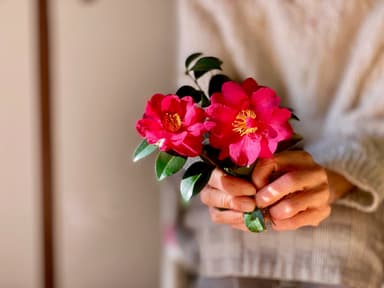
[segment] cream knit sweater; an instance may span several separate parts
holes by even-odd
[[[253,77],[261,84],[273,87],[283,99],[284,105],[294,108],[302,120],[294,128],[306,138],[306,148],[320,164],[343,175],[358,188],[333,206],[332,215],[317,228],[308,227],[288,232],[267,231],[261,234],[244,233],[224,226],[212,224],[206,208],[196,198],[184,217],[184,225],[194,231],[198,245],[198,259],[193,263],[204,276],[251,276],[334,284],[343,284],[353,287],[379,287],[384,281],[384,55],[384,1],[332,0],[179,0],[180,64],[190,53],[198,51],[221,58],[224,62],[224,72],[234,78]]]

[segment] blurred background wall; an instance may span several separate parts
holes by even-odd
[[[0,288],[26,287],[37,288],[41,287],[41,244],[39,183],[40,179],[39,163],[38,130],[37,77],[36,57],[37,53],[35,36],[36,28],[36,17],[33,1],[3,0],[0,4],[0,284]]]
[[[158,287],[161,243],[159,223],[159,195],[151,160],[135,164],[131,163],[131,154],[139,140],[134,129],[135,120],[141,116],[146,99],[156,92],[170,92],[174,90],[175,68],[175,15],[174,0],[111,0],[51,0],[49,12],[52,100],[53,163],[54,223],[56,286],[61,288],[134,287]],[[40,176],[38,91],[36,81],[38,68],[36,39],[37,31],[36,0],[1,0],[0,5],[0,80],[0,129],[1,134],[0,155],[0,194],[0,288],[43,287],[42,263],[41,192]]]

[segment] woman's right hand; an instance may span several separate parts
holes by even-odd
[[[207,186],[200,192],[201,201],[209,207],[211,218],[214,223],[222,224],[226,224],[241,230],[248,231],[248,230],[244,224],[243,216],[243,212],[251,212],[255,210],[256,206],[255,196],[256,192],[256,188],[250,183],[242,179],[231,176],[216,168],[212,173]],[[221,210],[217,208],[223,208],[229,210]]]

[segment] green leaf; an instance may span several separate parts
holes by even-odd
[[[165,152],[160,152],[157,157],[155,166],[156,176],[159,181],[163,180],[163,179],[176,173],[183,167],[186,161],[185,157],[176,156],[169,154]]]
[[[286,108],[291,112],[291,119],[295,120],[300,121],[300,119],[295,113],[294,109],[290,108]]]
[[[205,162],[196,162],[191,165],[184,174],[180,184],[180,190],[182,198],[184,202],[188,202],[194,195],[196,195],[205,187],[209,180],[212,172],[215,166],[209,164]]]
[[[185,68],[188,70],[189,67],[192,62],[196,59],[202,55],[203,55],[202,53],[198,52],[199,53],[194,53],[187,57],[186,61],[185,62]]]
[[[292,150],[301,150],[303,145],[303,137],[299,134],[298,133],[294,133],[292,137],[290,139],[279,142],[276,150],[275,153],[278,153],[283,151]]]
[[[202,97],[205,97],[202,91],[196,90],[194,87],[186,85],[181,87],[177,90],[176,95],[182,98],[186,96],[191,96],[194,100],[194,102],[199,103]]]
[[[232,168],[233,167],[224,167],[224,171],[233,176],[242,178],[246,179],[250,179],[255,165],[253,164],[254,165],[246,166],[236,166]]]
[[[221,92],[222,85],[226,82],[230,81],[230,78],[225,75],[221,74],[217,74],[212,77],[209,83],[209,85],[208,94],[211,96],[213,93],[217,92]]]
[[[299,121],[300,121],[300,119],[296,114],[292,112],[291,115],[291,119],[293,119]]]
[[[221,70],[221,66],[223,62],[219,59],[215,57],[201,57],[190,70],[193,71],[209,71],[214,69],[218,69]]]
[[[206,73],[209,71],[193,71],[193,72],[195,79],[198,79]]]
[[[210,105],[210,101],[204,93],[201,100],[201,105],[202,107],[206,107]]]
[[[155,145],[150,144],[145,140],[143,140],[136,148],[133,155],[133,161],[136,162],[144,158],[152,153],[157,150],[157,146]]]
[[[266,228],[265,229],[265,224],[264,217],[261,210],[258,207],[256,210],[252,212],[248,212],[244,213],[244,222],[249,231],[254,232],[263,232]]]
[[[191,69],[189,70],[194,72],[194,75],[196,79],[200,78],[202,76],[206,73],[212,70],[216,69],[221,70],[221,66],[223,62],[219,59],[215,57],[202,57],[196,62]]]

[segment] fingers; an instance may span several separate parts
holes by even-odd
[[[231,227],[245,232],[250,232],[248,228],[246,227],[244,223],[239,224],[231,225]]]
[[[319,166],[315,166],[314,168],[305,170],[300,170],[289,172],[283,175],[271,183],[265,186],[257,192],[256,197],[256,201],[259,208],[263,208],[271,205],[275,203],[281,199],[285,196],[295,192],[301,191],[310,190],[324,184],[327,184],[327,178],[325,170]]]
[[[306,210],[306,211],[302,212],[291,218],[281,220],[275,219],[271,221],[273,229],[279,231],[290,230],[294,230],[304,226],[317,226],[325,219],[329,216],[331,212],[331,208],[327,205],[320,208]]]
[[[234,196],[248,196],[255,195],[256,191],[255,187],[250,183],[242,179],[231,176],[227,174],[221,170],[216,168],[212,173],[208,184],[210,186]]]
[[[207,186],[200,192],[200,198],[203,203],[208,206],[211,207],[230,209],[243,212],[250,212],[254,210],[256,206],[256,202],[255,202],[254,198],[246,196],[234,196],[223,191]]]
[[[269,183],[270,177],[274,173],[288,172],[294,170],[306,168],[309,168],[315,164],[310,154],[304,151],[286,151],[280,153],[274,154],[271,158],[267,159],[260,159],[257,163],[253,171],[252,180],[258,190],[263,187]]]
[[[318,188],[311,191],[300,192],[292,194],[282,200],[270,208],[269,212],[271,216],[274,220],[281,220],[290,218],[303,211],[310,209],[323,207],[328,204],[329,197],[330,193],[327,185],[323,185]]]
[[[243,223],[243,213],[230,210],[225,211],[221,211],[215,208],[210,207],[209,211],[210,211],[211,218],[214,223],[220,224],[239,225]]]

